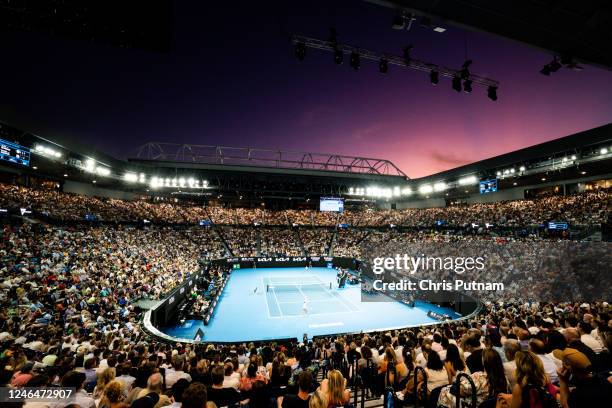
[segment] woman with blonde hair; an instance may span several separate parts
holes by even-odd
[[[340,371],[336,370],[330,370],[328,373],[327,378],[323,380],[319,388],[325,395],[328,403],[328,407],[334,407],[343,406],[350,401],[350,391],[346,387],[346,381]]]
[[[309,408],[328,408],[328,400],[326,396],[322,391],[318,390],[316,390],[309,399]]]
[[[114,368],[109,367],[104,370],[99,376],[95,387],[93,393],[93,398],[96,400],[100,400],[103,396],[103,394],[107,384],[108,384],[115,379],[115,372]]]
[[[378,368],[378,374],[384,376],[384,382],[385,386],[394,386],[406,378],[408,371],[406,365],[398,362],[397,356],[395,350],[390,346],[385,349],[383,360]]]
[[[515,354],[516,369],[515,374],[517,382],[512,390],[512,394],[500,394],[499,399],[498,406],[516,408],[535,406],[548,406],[555,402],[556,388],[551,384],[550,380],[545,372],[543,364],[540,358],[535,354],[529,351],[520,351]]]
[[[125,408],[129,406],[124,402],[125,396],[123,392],[123,384],[116,380],[112,380],[105,386],[102,398],[97,408]]]

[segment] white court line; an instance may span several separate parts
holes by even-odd
[[[305,301],[306,301],[306,297],[303,292],[300,285],[299,287],[298,285],[298,289],[304,300]]]
[[[341,314],[354,313],[354,311],[349,310],[343,311],[339,311],[334,311],[325,312],[317,313],[309,313],[308,315],[300,314],[291,315],[275,316],[271,316],[270,319],[283,319],[300,318],[302,319],[306,317],[319,316],[324,315]]]
[[[268,314],[268,318],[272,318],[270,311],[269,305],[267,299],[267,295],[266,286],[264,281],[264,277],[262,275],[261,280],[263,289],[263,293],[266,306],[267,314]]]
[[[277,305],[280,315],[279,317],[284,317],[284,315],[280,306],[279,301],[276,294],[276,291],[273,289],[272,291],[274,295],[275,301]]]
[[[334,301],[337,299],[321,299],[319,300],[309,300],[308,303],[314,303],[327,302]],[[303,303],[302,301],[279,301],[279,304],[296,304]]]
[[[361,309],[354,304],[349,300],[345,298],[337,292],[332,292],[332,290],[325,288],[323,288],[326,293],[332,298],[338,300],[345,307],[354,312],[361,311]],[[350,307],[351,306],[355,309],[351,309]],[[349,305],[345,304],[348,303]]]
[[[329,323],[313,324],[309,324],[308,327],[311,328],[331,327],[334,326],[344,326],[344,323],[342,322],[333,322]]]

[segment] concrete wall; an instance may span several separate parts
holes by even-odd
[[[63,185],[63,191],[65,192],[91,196],[103,197],[127,200],[131,200],[136,198],[136,194],[123,191],[97,187],[93,184],[82,183],[74,181],[66,180]]]

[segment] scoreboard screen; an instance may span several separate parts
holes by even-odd
[[[343,212],[344,208],[344,199],[340,198],[328,197],[320,197],[320,211],[331,212]]]
[[[498,191],[497,190],[497,179],[489,179],[491,180],[486,180],[480,181],[479,186],[480,194],[485,194]]]
[[[548,229],[551,230],[567,230],[569,226],[567,222],[548,222]]]
[[[30,158],[30,149],[15,143],[0,139],[0,160],[2,160],[26,166],[29,166]]]

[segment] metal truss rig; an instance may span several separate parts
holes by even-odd
[[[403,56],[394,55],[386,53],[381,53],[350,45],[321,40],[300,35],[293,35],[292,40],[293,44],[303,44],[307,47],[332,52],[339,50],[344,54],[357,53],[361,58],[374,61],[386,60],[390,64],[400,66],[419,71],[426,72],[436,71],[440,77],[453,78],[457,77],[461,78],[464,73],[462,69],[453,69],[426,62],[411,58],[407,61]],[[499,86],[499,81],[477,75],[470,72],[469,79],[475,84],[497,89]]]
[[[234,147],[153,142],[149,142],[139,147],[137,151],[137,159],[159,161],[169,161],[208,164],[267,167],[342,172],[347,173],[398,176],[408,179],[405,173],[389,160],[320,153],[244,147]]]

